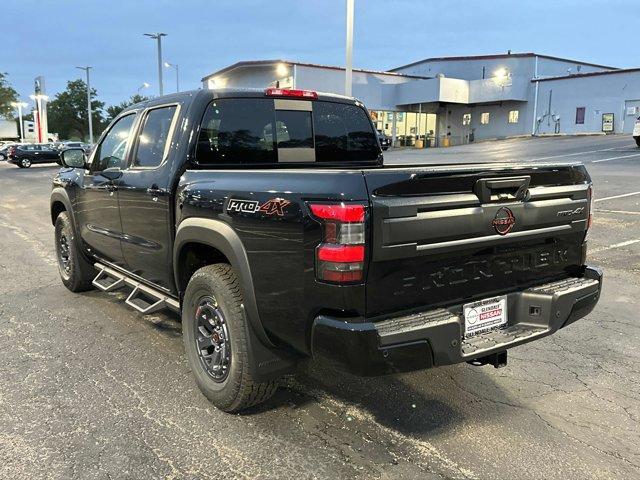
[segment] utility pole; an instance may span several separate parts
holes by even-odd
[[[352,64],[353,42],[354,7],[354,0],[347,0],[346,25],[346,57],[345,80],[345,96],[352,96]]]
[[[144,36],[157,40],[157,46],[158,68],[158,73],[159,95],[162,96],[163,94],[163,73],[162,69],[163,65],[162,58],[162,37],[167,36],[167,34],[161,32],[153,34],[145,33]]]
[[[91,99],[90,72],[91,66],[87,66],[83,67],[80,66],[75,68],[77,68],[85,71],[86,73],[87,102],[88,121],[89,131],[89,142],[92,146],[94,142],[93,136],[92,113]]]
[[[24,130],[23,121],[22,108],[26,107],[29,105],[27,103],[18,101],[20,102],[12,102],[12,106],[16,107],[18,109],[19,119],[20,142],[21,143],[25,142],[24,141]]]

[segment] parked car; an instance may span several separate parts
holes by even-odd
[[[640,147],[640,117],[638,117],[635,122],[634,128],[633,131],[633,137],[636,142],[637,146]]]
[[[165,307],[181,313],[186,358],[201,391],[220,409],[232,413],[264,401],[274,393],[279,376],[293,372],[299,359],[322,359],[357,375],[371,376],[466,362],[478,365],[506,366],[507,349],[548,336],[591,312],[600,297],[602,271],[586,265],[586,241],[592,213],[592,182],[583,164],[523,163],[385,166],[374,127],[366,109],[354,99],[307,91],[272,88],[265,90],[201,90],[157,98],[125,109],[109,126],[88,159],[80,148],[62,152],[64,166],[54,179],[50,202],[60,280],[70,291],[131,289],[125,303],[145,315]]]
[[[54,145],[60,151],[71,148],[80,148],[86,152],[84,153],[89,153],[91,149],[91,145],[87,143],[79,142],[65,141],[67,142],[61,142]]]
[[[1,142],[0,147],[0,161],[2,160],[6,160],[8,156],[8,151],[10,147],[18,144],[15,142]]]
[[[377,130],[377,132],[380,143],[382,150],[386,151],[391,145],[392,141],[391,137],[387,136],[382,130]]]
[[[8,162],[16,165],[21,168],[29,168],[32,164],[47,163],[56,163],[61,164],[60,157],[60,152],[50,144],[19,144],[9,147],[7,154]]]

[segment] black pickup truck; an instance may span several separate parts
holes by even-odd
[[[185,351],[200,390],[221,410],[237,411],[266,400],[275,390],[278,377],[294,371],[299,359],[319,357],[359,376],[377,375],[458,363],[506,365],[506,349],[549,335],[588,314],[599,299],[602,277],[600,270],[586,266],[586,239],[591,220],[592,184],[583,165],[518,164],[384,165],[375,129],[364,106],[355,99],[307,91],[274,89],[250,91],[228,89],[195,91],[157,98],[122,111],[105,132],[88,159],[80,148],[62,152],[63,167],[54,180],[50,203],[60,275],[70,291],[127,289],[127,304],[145,314],[165,307],[181,313]]]

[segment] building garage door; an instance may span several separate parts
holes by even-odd
[[[627,134],[631,134],[634,127],[635,121],[640,115],[640,100],[626,100],[625,103],[624,120],[623,133]]]

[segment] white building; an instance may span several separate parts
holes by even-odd
[[[429,58],[385,71],[353,69],[353,95],[367,105],[378,128],[393,137],[396,146],[413,146],[417,137],[431,137],[438,145],[467,143],[478,140],[524,135],[594,133],[630,133],[640,110],[640,69],[624,69],[532,53],[510,53],[498,55]],[[228,86],[262,88],[275,85],[285,88],[309,89],[340,94],[344,93],[344,68],[283,60],[241,61],[202,78],[204,88]]]

